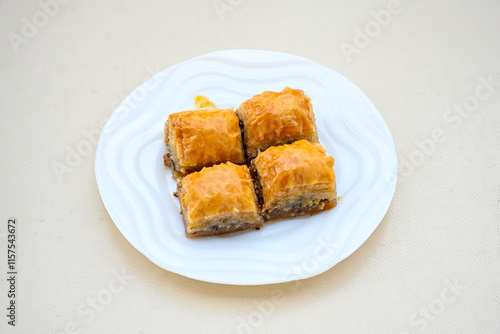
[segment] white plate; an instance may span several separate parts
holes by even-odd
[[[132,245],[160,267],[191,278],[210,282],[240,285],[253,285],[285,282],[314,276],[327,270],[351,254],[371,235],[386,213],[395,192],[397,169],[397,159],[393,139],[387,126],[377,109],[362,91],[342,75],[312,61],[295,55],[257,50],[228,50],[206,54],[165,69],[139,87],[120,104],[105,124],[98,144],[96,156],[96,179],[103,202],[115,224]],[[335,161],[338,195],[343,197],[336,208],[316,215],[268,223],[259,231],[250,231],[218,237],[187,239],[184,235],[179,202],[172,194],[177,189],[170,170],[162,164],[165,151],[163,128],[168,114],[193,108],[193,99],[197,94],[207,96],[221,108],[237,107],[243,101],[266,90],[280,91],[286,86],[302,89],[312,99],[320,141]]]

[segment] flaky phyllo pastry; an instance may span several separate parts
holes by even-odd
[[[306,96],[302,90],[287,87],[281,92],[277,92],[267,91],[255,96],[241,104],[236,112],[243,126],[244,140],[245,149],[248,157],[252,158],[256,156],[259,150],[263,151],[271,146],[275,146],[293,142],[302,139],[306,139],[312,142],[318,142],[318,138],[316,130],[315,119],[310,98]]]
[[[168,151],[164,156],[164,164],[171,167],[178,186],[175,194],[180,201],[186,236],[190,238],[216,235],[250,229],[259,230],[265,220],[316,213],[337,206],[336,180],[333,168],[334,160],[319,143],[311,101],[302,90],[287,88],[280,92],[266,91],[243,102],[235,112],[233,108],[227,109],[214,109],[191,110],[171,114],[165,124],[165,143]]]
[[[236,163],[243,163],[244,159],[244,153],[242,143],[241,133],[238,120],[232,108],[228,109],[215,109],[193,110],[176,113],[170,115],[165,125],[165,141],[168,153],[165,158],[165,164],[171,164],[175,170],[183,174],[199,170],[206,166],[228,161]]]
[[[254,189],[254,185],[247,166],[241,166],[229,162],[204,168],[199,172],[195,172],[188,175],[179,182],[177,194],[180,200],[185,228],[186,237],[194,237],[221,234],[252,228],[259,229],[262,225],[263,220],[259,213],[257,199]]]
[[[290,217],[318,211],[336,206],[337,195],[335,181],[335,174],[333,170],[334,159],[326,155],[325,149],[320,145],[304,140],[300,140],[291,144],[271,147],[265,151],[258,154],[257,158],[253,160],[251,166],[255,174],[257,188],[262,204],[261,210],[264,218],[269,219],[281,217]]]

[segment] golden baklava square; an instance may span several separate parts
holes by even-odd
[[[209,167],[205,167],[201,171],[192,173],[179,180],[177,195],[180,200],[186,236],[190,238],[202,236],[209,236],[250,229],[258,229],[262,226],[263,220],[258,211],[258,202],[249,169],[246,165],[238,165],[229,162]]]
[[[228,109],[214,109],[190,110],[171,114],[165,124],[165,141],[167,148],[167,153],[165,156],[165,165],[173,165],[174,169],[182,174],[186,174],[193,171],[198,171],[207,166],[228,161],[236,163],[240,163],[244,162],[244,152],[242,142],[242,137],[238,119],[233,108]]]
[[[318,137],[315,122],[315,118],[310,98],[306,96],[302,90],[286,87],[283,91],[279,92],[266,91],[261,94],[254,96],[240,105],[236,112],[242,126],[244,137],[244,144],[247,156],[250,158],[257,156],[259,150],[263,151],[269,147],[293,142],[302,139],[306,139],[312,142],[318,142]]]
[[[265,220],[282,217],[289,217],[316,212],[335,207],[337,203],[336,180],[333,168],[334,164],[334,158],[326,155],[326,151],[320,144],[312,143],[306,140],[300,140],[291,144],[270,147],[265,152],[259,152],[258,156],[251,162],[251,167],[256,179],[256,188],[261,201],[261,212]]]

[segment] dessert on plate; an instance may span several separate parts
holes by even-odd
[[[337,198],[334,169],[334,158],[326,155],[326,151],[320,144],[312,143],[306,140],[300,140],[291,144],[270,147],[265,152],[259,152],[258,156],[252,161],[251,166],[252,171],[255,175],[257,192],[261,200],[261,213],[265,220],[282,217],[291,217],[308,213],[312,213],[335,207],[337,203]]]
[[[190,238],[202,236],[209,236],[249,229],[260,229],[264,219],[259,215],[258,202],[250,173],[246,165],[238,165],[228,162],[209,167],[205,167],[201,171],[192,173],[179,180],[178,187],[176,194],[180,201],[186,236]]]
[[[174,170],[182,174],[186,174],[195,171],[199,171],[204,167],[219,163],[230,161],[236,163],[242,163],[244,160],[244,155],[241,132],[238,119],[232,107],[229,109],[215,109],[189,110],[171,114],[165,124],[165,143],[167,147],[167,153],[164,157],[165,165],[172,166]]]
[[[257,156],[259,150],[263,151],[269,147],[293,142],[302,139],[306,139],[312,142],[319,142],[317,134],[313,110],[310,98],[300,89],[293,89],[286,87],[283,91],[279,92],[266,91],[258,95],[254,96],[240,105],[236,112],[242,126],[244,137],[244,144],[247,156],[250,158]]]
[[[177,190],[174,195],[179,198],[186,236],[190,238],[219,235],[231,232],[260,228],[265,220],[311,214],[337,206],[336,177],[333,169],[334,160],[319,143],[311,101],[302,90],[286,87],[282,92],[266,91],[243,102],[235,112],[233,108],[219,110],[208,98],[201,96],[195,97],[195,107],[204,109],[184,111],[170,114],[164,128],[167,152],[164,156],[165,166],[171,166],[174,178],[177,182]]]

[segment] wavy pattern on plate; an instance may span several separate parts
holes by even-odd
[[[277,283],[310,277],[325,271],[354,252],[373,232],[387,211],[395,190],[395,182],[387,182],[385,175],[397,175],[397,159],[392,137],[382,117],[373,104],[354,84],[340,74],[307,59],[288,54],[253,50],[227,50],[208,54],[187,61],[164,70],[139,87],[117,107],[104,127],[96,152],[96,177],[103,202],[116,225],[132,245],[160,267],[191,278],[218,283],[246,285]],[[172,195],[176,186],[169,169],[163,167],[163,124],[170,113],[193,108],[193,97],[198,94],[207,96],[220,107],[236,107],[245,100],[265,90],[281,90],[286,86],[303,89],[312,99],[320,140],[327,150],[335,159],[338,192],[343,198],[336,208],[313,216],[269,223],[261,230],[211,238],[187,239],[184,235],[179,203]]]

